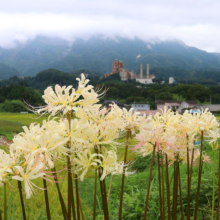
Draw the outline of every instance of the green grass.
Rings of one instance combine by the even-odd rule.
[[[6,136],[9,140],[12,140],[13,138],[13,134],[15,134],[23,131],[22,126],[27,126],[33,122],[42,123],[43,119],[44,120],[48,118],[44,116],[39,118],[34,114],[29,114],[11,113],[0,113],[0,135]]]
[[[143,158],[139,157],[130,149],[128,152],[128,160],[135,160],[132,168],[138,171],[133,175],[125,178],[125,184],[123,204],[123,219],[134,220],[138,220],[143,218],[144,209],[150,168],[151,156]],[[199,205],[200,209],[198,219],[204,219],[209,220],[211,211],[212,185],[213,163],[208,164],[204,164],[203,167],[200,196],[200,201]],[[35,121],[33,118],[34,114],[20,114],[0,113],[0,135],[5,135],[8,139],[12,139],[12,133],[21,131],[23,125],[27,125]],[[92,220],[94,188],[94,174],[91,170],[83,182],[79,182],[79,190],[83,208],[85,215],[85,219]],[[29,220],[46,219],[44,196],[43,190],[37,189],[35,196],[27,200],[25,198],[25,206],[27,214]],[[20,200],[17,185],[17,183],[14,179],[7,188],[8,204],[8,220],[14,220],[21,219],[21,211]],[[148,219],[160,220],[159,211],[159,199],[157,163],[155,161],[153,170],[151,186],[151,191],[149,203]],[[113,182],[109,205],[110,213],[110,219],[114,220],[118,219],[118,212],[121,181],[121,176],[115,176]],[[63,219],[58,197],[57,190],[55,184],[48,183],[49,196],[52,219]],[[180,168],[182,188],[183,200],[184,207],[186,208],[187,200],[187,169],[186,164],[181,164]],[[194,167],[193,174],[191,196],[191,202],[192,216],[195,203],[198,172],[198,167]],[[67,201],[67,175],[66,171],[60,174],[60,186],[65,201]],[[99,186],[98,188],[97,197],[97,220],[103,219],[102,205]],[[209,145],[205,144],[204,150],[209,154],[213,160],[213,152]],[[62,170],[66,163],[56,162],[56,170]],[[118,150],[120,159],[123,159],[124,153],[124,147],[120,147]],[[38,179],[33,182],[40,187],[43,187],[42,179]],[[173,169],[172,165],[169,169],[169,177],[171,181],[173,177]],[[107,192],[108,190],[111,178],[107,176],[106,180]],[[0,200],[3,201],[3,188],[0,188]],[[216,166],[216,193],[218,180],[217,176],[218,172],[218,168]],[[35,120],[39,123],[46,117]],[[0,202],[0,208],[3,212],[3,203]],[[172,181],[171,183],[171,200],[172,198]],[[217,154],[217,164],[219,159]],[[132,140],[132,145],[134,144],[134,140]],[[0,146],[0,148],[5,148],[4,146]],[[119,141],[124,141],[124,138]]]

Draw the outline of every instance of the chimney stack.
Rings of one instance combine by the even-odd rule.
[[[150,77],[149,70],[149,64],[147,64],[147,79],[151,78]]]
[[[143,79],[143,64],[141,64],[140,71],[140,78]]]

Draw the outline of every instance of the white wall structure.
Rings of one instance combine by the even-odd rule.
[[[131,106],[132,109],[133,107],[133,111],[149,111],[150,109],[150,104],[148,103],[132,103]]]
[[[175,80],[174,79],[173,77],[169,77],[169,84],[173,84]]]
[[[121,78],[122,81],[126,81],[127,79],[127,74],[125,69],[121,68],[119,74]]]
[[[139,82],[143,84],[152,84],[153,83],[152,79],[137,79],[136,77],[136,82]]]

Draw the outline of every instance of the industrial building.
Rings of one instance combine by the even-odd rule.
[[[112,72],[113,74],[121,72],[120,71],[120,69],[124,69],[124,62],[122,61],[120,61],[116,59],[117,60],[113,61],[112,66]]]
[[[146,69],[146,77],[143,77],[143,64],[141,64],[140,69],[140,78],[136,78],[136,82],[139,82],[143,84],[151,84],[154,82],[151,80],[155,78],[154,74],[150,75],[149,66],[149,64],[147,64]]]
[[[146,77],[143,77],[143,64],[141,64],[140,69],[140,75],[138,75],[133,71],[129,72],[129,70],[125,68],[124,62],[116,59],[112,64],[112,73],[110,74],[117,74],[118,73],[122,81],[125,81],[129,79],[134,79],[138,82],[142,83],[143,84],[151,84],[154,82],[151,80],[155,78],[154,74],[150,75],[149,70],[149,64],[147,64],[146,73]],[[104,76],[105,77],[109,77],[107,76],[111,75],[106,73]]]

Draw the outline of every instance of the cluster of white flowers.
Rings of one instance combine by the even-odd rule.
[[[157,152],[161,151],[167,154],[168,158],[171,163],[177,160],[187,163],[187,148],[190,157],[191,157],[193,148],[194,150],[194,162],[200,155],[199,149],[197,147],[196,143],[200,142],[201,138],[201,135],[203,135],[203,141],[208,141],[209,143],[216,142],[220,136],[219,137],[220,131],[219,124],[215,116],[206,109],[200,113],[193,113],[186,111],[181,115],[165,108],[163,113],[158,113],[149,119],[149,125],[148,129],[142,131],[136,135],[137,143],[134,149],[140,154],[144,156],[151,154],[153,150],[154,144]],[[206,155],[203,151],[205,161],[207,159]]]
[[[206,110],[199,114],[193,114],[186,112],[182,115],[165,110],[162,114],[157,113],[155,116],[140,116],[131,110],[121,109],[114,103],[107,109],[98,104],[99,100],[105,93],[98,94],[89,83],[82,73],[81,79],[76,79],[79,81],[77,90],[71,86],[65,87],[55,86],[55,91],[50,87],[45,90],[43,97],[45,101],[46,105],[35,108],[30,107],[35,113],[42,114],[51,113],[50,117],[41,125],[33,123],[28,127],[23,127],[24,132],[20,133],[14,137],[8,153],[0,149],[0,186],[5,183],[11,180],[23,181],[25,186],[26,198],[30,198],[35,191],[36,186],[31,180],[38,178],[46,178],[48,171],[45,170],[54,168],[54,163],[58,160],[62,162],[67,156],[71,164],[67,164],[67,168],[72,164],[73,171],[79,175],[82,182],[89,170],[100,173],[100,181],[110,174],[115,175],[123,174],[128,175],[134,172],[129,172],[128,165],[121,161],[119,161],[118,150],[123,144],[127,144],[128,140],[123,142],[125,134],[129,134],[130,138],[135,137],[137,142],[134,150],[143,156],[151,154],[155,145],[157,151],[161,150],[167,154],[170,161],[175,161],[178,154],[178,160],[185,161],[188,147],[190,154],[195,146],[195,143],[203,133],[204,137],[211,142],[215,142],[218,138],[220,133],[219,125],[216,119],[211,113]],[[196,150],[194,160],[200,155]]]
[[[78,173],[82,182],[88,170],[97,171],[101,173],[100,180],[103,180],[108,174],[117,175],[124,173],[127,175],[134,173],[128,171],[128,165],[119,160],[117,151],[118,147],[125,144],[118,140],[122,138],[126,131],[130,131],[133,135],[147,128],[148,120],[145,116],[140,117],[136,114],[133,114],[131,109],[129,112],[125,109],[120,109],[117,105],[112,104],[109,109],[105,108],[98,104],[99,100],[105,93],[105,91],[99,94],[95,91],[91,85],[88,85],[89,80],[86,79],[82,73],[81,79],[76,79],[79,81],[77,90],[71,86],[65,87],[55,86],[55,91],[50,87],[45,90],[43,95],[46,105],[42,106],[36,108],[29,106],[34,112],[41,115],[50,113],[48,120],[44,120],[42,124],[32,123],[29,127],[23,126],[23,132],[15,136],[7,154],[4,150],[0,150],[0,184],[6,183],[10,180],[24,181],[26,198],[30,198],[35,192],[36,185],[31,180],[41,178],[48,180],[47,169],[53,169],[56,160],[63,162],[67,155],[68,156],[74,172]],[[67,168],[71,165],[67,164]]]

